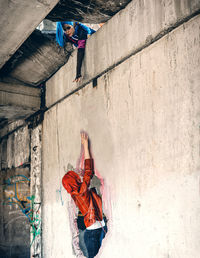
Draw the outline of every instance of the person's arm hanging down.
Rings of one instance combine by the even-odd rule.
[[[80,81],[82,76],[81,73],[81,69],[84,56],[85,52],[85,48],[78,48],[77,57],[77,63],[76,78],[75,77],[74,82],[78,82]]]
[[[88,27],[83,24],[79,23],[75,23],[77,24],[75,25],[79,27],[79,36],[78,45],[77,62],[77,66],[76,77],[74,81],[74,82],[78,82],[80,81],[82,76],[81,73],[81,69],[84,56],[85,52],[86,40],[96,31]]]

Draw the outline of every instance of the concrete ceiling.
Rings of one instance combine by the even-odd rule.
[[[94,24],[98,23],[105,22],[108,20],[116,13],[120,10],[124,8],[131,0],[82,0],[84,1],[78,0],[61,0],[52,11],[48,14],[46,18],[52,21],[56,21],[75,20],[86,23],[94,23]]]
[[[37,103],[40,96],[40,85],[56,72],[59,68],[67,62],[72,51],[72,47],[69,43],[65,49],[61,49],[55,42],[55,34],[48,34],[35,30],[38,25],[45,17],[51,21],[68,20],[75,20],[87,23],[98,23],[105,22],[130,2],[130,0],[92,0],[94,1],[62,0],[0,0],[0,23],[1,27],[0,36],[0,122],[0,128],[11,121],[29,116],[40,109],[41,103]],[[34,90],[34,87],[39,87],[38,89]]]

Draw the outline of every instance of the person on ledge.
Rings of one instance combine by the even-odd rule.
[[[67,21],[63,21],[65,22],[57,22],[56,35],[56,40],[58,44],[62,47],[64,47],[66,41],[67,42],[71,42],[74,46],[78,47],[77,60],[77,65],[75,82],[79,82],[80,81],[82,76],[81,74],[81,70],[82,62],[84,57],[86,41],[89,36],[96,32],[92,29],[88,27],[87,26],[77,22]]]
[[[107,231],[107,227],[103,218],[102,205],[102,200],[100,196],[96,192],[95,188],[89,188],[90,184],[90,181],[94,174],[93,167],[93,159],[91,159],[89,150],[88,141],[88,137],[86,133],[81,133],[81,144],[83,145],[85,161],[85,166],[83,180],[81,180],[80,176],[76,172],[72,171],[67,172],[62,179],[62,183],[64,187],[71,196],[79,210],[84,218],[84,222],[86,229],[84,235],[84,240],[88,255],[87,256],[88,258],[92,258],[96,256],[101,246],[102,241]]]

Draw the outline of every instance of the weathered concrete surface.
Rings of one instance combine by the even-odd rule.
[[[0,105],[13,105],[31,108],[37,110],[40,106],[40,89],[38,88],[29,87],[18,84],[9,84],[1,82],[0,83]]]
[[[0,170],[2,170],[20,167],[21,166],[28,165],[30,160],[30,131],[27,124],[25,121],[19,120],[8,125],[3,129],[0,132]]]
[[[98,23],[105,22],[109,19],[115,14],[127,5],[131,0],[109,0],[105,1],[105,0],[90,1],[90,0],[85,1],[69,0],[63,0],[58,3],[54,9],[48,14],[46,18],[51,20],[54,21],[59,21],[74,20],[87,23]]]
[[[73,50],[72,44],[67,44],[65,49],[58,46],[55,41],[55,33],[51,35],[42,34],[39,30],[35,30],[31,35],[17,51],[1,70],[1,74],[2,76],[11,78],[33,86],[38,86],[44,81],[45,81],[53,74],[63,65],[66,63]]]
[[[18,167],[24,164],[29,163],[30,153],[30,136],[28,126],[24,127],[23,127],[8,136],[7,143],[7,167],[10,168],[14,167]]]
[[[200,93],[199,83],[200,77],[200,16],[197,16],[145,49],[125,61],[98,79],[97,87],[93,88],[91,84],[66,99],[50,109],[45,115],[43,134],[43,242],[44,257],[73,257],[67,207],[69,196],[62,188],[61,194],[64,201],[63,207],[57,191],[60,187],[64,169],[68,163],[75,165],[80,153],[80,130],[85,129],[90,136],[95,166],[104,178],[106,187],[110,190],[111,210],[105,209],[106,214],[109,214],[109,233],[104,241],[99,257],[156,258],[170,257],[177,258],[199,258],[200,249],[199,245],[200,231],[200,206],[199,183],[200,178],[199,149]],[[70,73],[64,74],[68,70],[64,66],[48,84],[48,92],[51,86],[56,97],[48,96],[47,100],[49,105],[56,100],[70,89],[67,79],[74,77]],[[112,49],[115,36],[108,38],[112,44],[107,44],[108,56],[104,54],[98,44],[96,48],[96,70],[102,58],[114,60]],[[111,21],[107,25],[112,26],[112,30],[128,24],[129,15],[124,17],[124,25]],[[167,9],[169,24],[175,19],[169,5]],[[156,17],[153,13],[145,14],[150,17],[155,21]],[[140,29],[145,29],[142,22]],[[91,46],[93,39],[87,44]],[[152,23],[150,18],[148,27]],[[109,31],[108,26],[103,29]],[[119,53],[121,49],[116,45]]]
[[[179,1],[174,0],[170,1],[161,1],[155,0],[145,1],[134,0],[125,9],[121,11],[112,18],[89,39],[87,43],[85,62],[83,68],[83,73],[84,75],[82,84],[86,83],[92,79],[98,76],[146,46],[179,24],[193,15],[200,10],[200,0],[195,0],[189,1],[185,0]],[[71,81],[75,78],[76,64],[76,52],[64,67],[49,80],[47,84],[47,106],[49,106],[67,94],[73,91],[78,86]],[[57,89],[59,84],[59,92]]]
[[[17,121],[10,123],[6,126],[4,126],[4,127],[0,129],[0,139],[7,136],[9,134],[10,134],[16,130],[21,127],[26,126],[26,124],[25,120],[17,120]]]
[[[30,195],[30,190],[29,179],[30,175],[29,168],[27,167],[25,168],[9,169],[5,171],[0,171],[0,199],[1,203],[0,208],[0,243],[1,241],[0,250],[0,257],[5,258],[18,257],[22,258],[26,258],[30,257],[30,223],[28,217],[28,209],[30,200],[28,198]]]
[[[31,195],[33,198],[32,212],[33,216],[33,222],[31,225],[31,232],[30,230],[31,239],[30,244],[31,242],[31,257],[36,257],[41,258],[42,256],[41,249],[41,231],[42,233],[41,227],[42,223],[41,202],[42,202],[41,195],[41,186],[42,188],[41,182],[42,160],[41,161],[42,145],[42,140],[41,135],[42,131],[42,127],[43,126],[39,125],[31,131],[31,182],[30,186],[31,190]]]
[[[24,120],[18,120],[5,126],[1,129],[0,130],[0,170],[4,170],[8,168],[8,163],[12,163],[10,160],[7,160],[11,157],[14,158],[14,154],[12,155],[8,153],[14,153],[14,149],[15,143],[14,145],[15,140],[14,133],[16,130],[16,132],[18,135],[17,131],[19,128],[26,127],[26,124]],[[13,143],[8,146],[8,142],[11,141],[7,139],[10,137],[13,139]],[[25,130],[23,130],[26,136],[24,138],[22,135],[23,140],[27,139],[27,131]],[[26,157],[23,163],[27,163],[27,159]],[[20,151],[19,154],[16,150],[15,154],[20,155]],[[11,149],[10,150],[7,148],[11,147]],[[12,167],[14,163],[14,159],[13,161]],[[25,141],[22,141],[22,145],[23,143]],[[13,133],[13,136],[10,135],[12,135]],[[9,134],[10,136],[8,137]]]
[[[5,125],[5,121],[10,121],[18,119],[27,118],[25,117],[29,116],[40,109],[41,103],[41,90],[38,88],[28,87],[24,85],[18,84],[12,84],[8,83],[0,82],[0,128]]]
[[[41,123],[41,115],[33,116],[32,120],[26,121],[20,120],[8,125],[6,130],[0,130],[0,141],[0,199],[1,203],[0,208],[0,243],[0,257],[8,258],[21,257],[19,258],[41,257],[41,179],[41,159],[42,143],[41,132],[42,128]]]
[[[18,1],[2,0],[0,3],[0,22],[1,26],[0,39],[0,46],[1,44],[0,53],[0,69],[4,64],[8,60],[33,31],[58,2],[58,0],[47,0],[43,1],[37,0],[22,1]]]
[[[7,168],[7,139],[1,139],[0,146],[0,170],[3,170]]]

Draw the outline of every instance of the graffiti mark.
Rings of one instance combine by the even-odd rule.
[[[21,192],[20,189],[20,185],[23,184],[27,184],[28,187],[30,180],[30,179],[23,175],[16,175],[4,180],[4,192],[6,197],[7,197],[3,203],[3,205],[17,205],[25,216],[30,220],[29,217],[31,209],[30,202],[30,196],[24,196],[21,189]]]
[[[32,236],[31,247],[32,245],[35,240],[37,236],[41,235],[41,218],[40,214],[41,202],[35,202],[35,196],[32,196],[31,201],[31,217],[30,224],[32,229],[31,232]]]
[[[24,175],[15,175],[5,180],[5,184],[3,185],[7,184],[8,185],[12,185],[18,182],[29,181],[30,181],[30,179]]]
[[[57,200],[60,199],[61,200],[61,204],[63,207],[64,204],[62,196],[62,187],[60,184],[60,188],[56,190],[56,194],[58,195]]]
[[[36,151],[38,146],[34,146],[33,149],[34,153]]]
[[[25,196],[23,193],[22,189],[22,184],[26,184],[27,188],[27,189],[26,193],[31,191],[29,189],[30,179],[23,175],[15,175],[5,180],[3,185],[4,187],[4,192],[6,196],[7,197],[3,203],[3,205],[11,205],[9,206],[17,205],[23,214],[24,215],[28,218],[31,228],[32,239],[31,244],[32,245],[36,237],[41,234],[41,218],[40,214],[41,202],[35,202],[35,197],[34,195],[30,196]]]
[[[31,258],[39,257],[39,254],[35,254],[31,256],[33,257]]]

